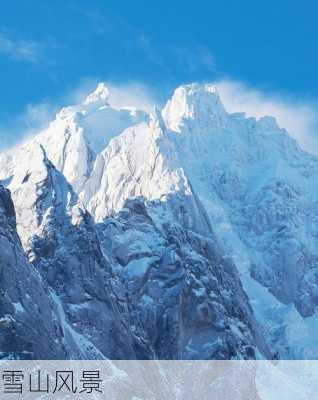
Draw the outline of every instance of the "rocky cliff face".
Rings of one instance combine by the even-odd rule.
[[[20,269],[30,271],[46,298],[46,308],[61,329],[54,352],[44,348],[30,357],[55,358],[161,358],[165,359],[192,358],[222,359],[263,357],[318,358],[318,347],[314,345],[317,307],[316,234],[315,220],[317,197],[314,188],[318,179],[316,158],[302,151],[294,140],[269,117],[258,120],[226,112],[215,86],[194,84],[179,87],[162,111],[157,110],[151,115],[133,109],[115,110],[109,104],[107,88],[101,83],[83,104],[63,109],[47,129],[19,147],[0,154],[0,179],[11,190],[22,248],[7,207],[1,228],[13,247],[18,247],[21,259],[1,262],[1,270],[14,280],[12,287],[17,288],[27,277],[18,277]],[[41,317],[32,311],[40,299],[31,284],[25,284],[21,294],[32,298],[25,309],[35,318]],[[34,343],[34,337],[25,333],[27,342]],[[7,284],[4,278],[0,284],[5,288]],[[12,215],[14,208],[8,199]]]
[[[183,219],[192,215],[185,216],[188,199],[168,199],[166,204],[146,202],[139,198],[127,202],[120,212],[99,225],[99,236],[103,250],[112,265],[112,285],[123,310],[123,314],[138,341],[142,341],[147,349],[151,349],[153,357],[164,359],[213,359],[254,358],[257,352],[261,352],[266,356],[270,355],[241,285],[235,266],[223,257],[216,242],[212,239],[213,233],[208,228],[205,235],[185,227]],[[176,214],[182,213],[182,221],[166,216],[172,212]],[[138,354],[138,358],[143,358],[144,354]]]
[[[27,260],[18,236],[16,232],[16,224],[14,207],[8,190],[0,186],[0,276],[1,280],[0,303],[0,342],[1,358],[23,359],[66,358],[72,356],[72,344],[65,341],[63,330],[56,306],[49,289],[36,270]]]

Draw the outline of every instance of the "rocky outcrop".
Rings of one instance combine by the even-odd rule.
[[[143,344],[143,353],[137,353],[137,358],[182,359],[221,359],[254,358],[261,353],[263,357],[272,357],[265,344],[242,287],[235,267],[230,260],[224,259],[211,231],[207,231],[205,236],[186,227],[185,223],[188,198],[168,199],[166,204],[146,202],[141,198],[127,202],[122,211],[99,225],[99,233],[102,249],[112,264],[112,285],[126,323],[130,327],[137,341]],[[176,217],[173,221],[170,213],[175,213]]]
[[[64,340],[62,324],[56,309],[56,305],[50,295],[49,289],[45,284],[36,270],[28,261],[25,255],[16,231],[15,212],[9,191],[0,186],[0,280],[1,284],[0,293],[0,358],[26,359],[69,358],[72,353],[72,346]]]

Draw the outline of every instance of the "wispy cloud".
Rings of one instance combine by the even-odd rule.
[[[131,81],[123,83],[116,83],[112,81],[105,81],[105,84],[109,90],[109,102],[112,107],[118,109],[128,107],[133,107],[148,112],[153,111],[154,107],[162,105],[165,99],[158,93],[158,91],[143,83],[135,81]],[[67,95],[65,99],[66,103],[71,104],[75,104],[83,102],[89,93],[94,90],[99,82],[99,80],[91,78],[87,78],[81,82],[81,84]]]
[[[176,43],[172,41],[160,41],[149,32],[116,15],[107,15],[100,11],[84,10],[80,11],[86,18],[91,31],[98,37],[104,37],[106,42],[110,40],[116,42],[116,46],[121,48],[121,55],[142,59],[144,63],[151,65],[156,71],[160,71],[167,79],[178,80],[178,71],[181,69],[183,73],[192,74],[200,72],[210,73],[215,71],[216,64],[214,55],[210,48],[199,42],[182,42]]]
[[[0,56],[1,54],[10,58],[17,61],[24,61],[32,63],[36,63],[39,58],[40,48],[41,46],[37,43],[33,41],[19,40],[15,40],[4,34],[0,32]]]
[[[309,102],[291,95],[276,93],[266,93],[256,89],[245,83],[231,80],[223,80],[216,83],[223,102],[226,108],[229,112],[245,112],[247,116],[253,116],[258,118],[267,115],[274,116],[281,127],[286,129],[298,142],[307,151],[318,154],[318,104],[315,102]]]
[[[109,100],[111,105],[116,108],[132,107],[149,112],[153,111],[154,107],[160,104],[160,100],[154,90],[145,85],[141,83],[135,82],[131,82],[131,83],[120,85],[109,83],[108,86],[110,90],[110,96]]]
[[[9,122],[0,124],[0,151],[12,147],[17,144],[22,142],[33,136],[50,123],[59,107],[56,105],[44,102],[37,104],[30,104],[25,107],[21,114],[11,117]]]
[[[193,46],[171,46],[170,49],[173,57],[181,64],[185,67],[189,73],[197,72],[202,69],[208,72],[214,72],[216,68],[216,63],[215,58],[211,51],[208,47],[201,45],[197,45]]]

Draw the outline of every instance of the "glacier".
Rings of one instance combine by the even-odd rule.
[[[107,86],[101,82],[83,103],[63,108],[47,128],[15,147],[0,153],[0,353],[3,358],[60,359],[317,359],[318,253],[317,246],[318,230],[317,209],[318,158],[301,149],[294,139],[270,115],[259,119],[248,118],[242,113],[228,113],[215,85],[197,83],[179,86],[162,110],[157,108],[150,113],[130,107],[113,108]]]

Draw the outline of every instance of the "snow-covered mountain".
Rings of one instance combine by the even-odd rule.
[[[179,87],[162,110],[155,109],[151,115],[133,108],[115,109],[110,103],[108,89],[103,83],[81,104],[62,109],[48,128],[21,145],[0,154],[0,183],[10,190],[14,207],[11,203],[9,192],[2,188],[1,237],[11,243],[0,255],[1,290],[5,294],[9,285],[20,289],[18,298],[3,294],[6,306],[0,308],[0,328],[10,338],[1,343],[0,351],[13,357],[147,359],[318,358],[317,328],[318,284],[318,216],[318,159],[300,149],[297,143],[270,117],[255,119],[227,112],[215,87],[209,84],[192,84]],[[50,348],[33,349],[35,326],[46,324],[47,318],[56,322],[56,337]],[[23,340],[11,340],[9,321],[14,321],[14,331],[23,326]],[[10,252],[18,251],[19,257],[13,260]],[[19,239],[15,231],[14,208]],[[53,316],[44,316],[41,307]]]

